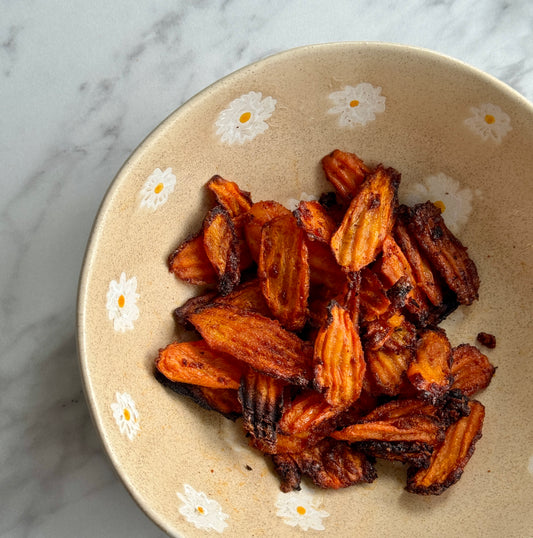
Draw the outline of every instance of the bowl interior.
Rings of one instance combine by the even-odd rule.
[[[203,91],[173,114],[147,138],[125,164],[107,193],[93,230],[81,278],[79,304],[79,350],[86,392],[102,440],[121,478],[142,508],[169,533],[202,537],[207,527],[235,536],[298,535],[305,525],[338,536],[359,535],[442,536],[442,524],[449,535],[526,535],[531,529],[530,500],[533,492],[530,382],[533,371],[528,335],[533,303],[531,234],[533,107],[505,85],[456,61],[422,50],[383,44],[347,43],[305,47],[274,56],[237,72]],[[308,520],[296,524],[268,460],[248,446],[240,425],[204,410],[159,385],[151,371],[159,348],[182,336],[172,320],[172,310],[199,290],[178,280],[167,270],[166,257],[179,242],[199,228],[210,202],[203,186],[214,173],[235,181],[257,201],[273,199],[283,203],[329,190],[319,159],[336,148],[354,152],[371,164],[383,163],[402,172],[401,201],[441,200],[445,207],[444,216],[476,261],[481,278],[480,301],[453,314],[444,324],[452,344],[473,343],[479,330],[495,334],[499,342],[493,351],[484,350],[498,369],[490,387],[479,396],[487,411],[483,436],[461,480],[440,497],[423,498],[404,492],[405,470],[401,465],[380,463],[376,483],[335,491],[320,491],[307,484],[297,502],[306,507]],[[121,312],[114,303],[122,296],[125,303]]]

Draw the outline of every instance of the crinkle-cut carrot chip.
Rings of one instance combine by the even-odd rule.
[[[440,209],[429,201],[422,204],[417,204],[407,212],[408,229],[412,232],[422,250],[431,264],[439,273],[448,285],[455,293],[460,304],[468,305],[478,298],[478,291],[480,282],[475,263],[468,255],[467,250],[459,240],[447,227],[442,217]]]
[[[253,259],[256,263],[259,261],[261,238],[263,225],[277,217],[292,214],[289,210],[281,204],[275,201],[261,201],[253,204],[249,211],[243,217],[244,235],[249,248],[250,253]]]
[[[199,232],[182,242],[169,256],[168,261],[169,271],[173,273],[176,277],[189,283],[199,285],[205,285],[216,284],[217,280],[217,274],[210,261],[205,251],[203,237],[203,233]]]
[[[449,487],[457,482],[461,476],[467,463],[470,459],[474,451],[476,443],[482,435],[482,429],[485,413],[484,407],[480,402],[473,400],[470,404],[470,413],[453,424],[446,430],[445,438],[441,445],[434,450],[429,466],[425,469],[419,469],[415,467],[408,469],[408,473],[406,490],[410,492],[425,495],[438,495],[442,493]]]
[[[218,175],[214,175],[208,182],[206,186],[215,195],[217,202],[227,210],[232,220],[245,213],[252,207],[253,203],[249,192],[242,191],[236,183],[225,179]]]
[[[221,294],[225,295],[231,292],[234,287],[240,282],[239,248],[238,241],[234,225],[228,212],[221,206],[215,206],[208,214],[204,220],[203,227],[203,235],[204,247],[206,254],[217,274],[217,286]]]
[[[366,177],[356,195],[351,202],[349,207],[341,224],[331,239],[331,246],[338,263],[348,272],[358,271],[372,262],[380,252],[385,238],[392,230],[398,204],[397,193],[400,181],[400,174],[392,168],[385,168],[379,165],[375,172]]]
[[[241,384],[238,394],[242,406],[244,430],[258,440],[262,441],[266,445],[275,446],[277,435],[278,423],[283,412],[284,402],[284,395],[287,385],[286,383],[248,368],[241,380]]]
[[[496,369],[490,362],[487,356],[474,346],[467,344],[463,344],[451,350],[453,359],[451,369],[454,380],[451,388],[460,390],[464,395],[469,397],[486,388],[489,384],[496,370]]]
[[[287,330],[296,331],[302,329],[307,319],[310,276],[308,260],[308,253],[304,231],[298,227],[295,217],[291,214],[278,217],[263,225],[258,270],[258,274],[264,296],[272,314]]]
[[[270,319],[255,312],[243,310],[224,304],[215,304],[190,314],[189,319],[212,349],[231,355],[261,372],[297,385],[307,385],[311,378],[312,346],[294,334],[285,330],[277,320]]]
[[[422,398],[434,403],[441,399],[450,388],[453,380],[451,372],[452,354],[451,346],[444,330],[439,328],[423,330],[418,342],[414,359],[409,366],[407,372],[407,377],[411,383],[419,393]]]
[[[324,394],[326,401],[334,407],[347,408],[359,398],[362,388],[366,365],[359,335],[354,326],[350,313],[336,302],[332,302],[329,308],[329,314],[325,324],[319,331],[314,344],[314,368],[315,374],[313,384],[316,390]]]
[[[356,195],[364,179],[371,171],[369,167],[354,153],[345,152],[337,149],[322,159],[322,166],[325,173],[326,177],[332,184],[341,198],[348,202]]]
[[[243,365],[225,354],[211,349],[205,341],[199,340],[190,342],[174,342],[159,351],[155,364],[156,368],[171,381],[187,383],[214,388],[225,388],[238,389],[243,371]]]

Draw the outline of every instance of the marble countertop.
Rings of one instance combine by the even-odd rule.
[[[262,57],[300,45],[336,41],[386,41],[424,47],[450,55],[490,73],[533,100],[533,4],[528,0],[406,0],[402,2],[379,0],[274,0],[260,4],[246,0],[206,1],[160,0],[156,2],[53,0],[46,2],[0,0],[0,152],[2,164],[0,206],[0,537],[160,537],[164,534],[141,512],[117,478],[103,450],[84,401],[77,360],[75,323],[77,283],[86,244],[101,200],[121,164],[150,131],[190,97],[219,78]]]

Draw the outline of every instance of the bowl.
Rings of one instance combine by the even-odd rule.
[[[399,45],[372,43],[337,43],[302,47],[269,57],[234,73],[212,85],[179,108],[151,133],[121,168],[104,198],[88,246],[79,285],[78,326],[79,355],[86,396],[98,431],[112,463],[131,495],[156,524],[173,536],[204,536],[207,530],[232,536],[300,536],[302,531],[320,531],[327,536],[527,536],[532,527],[533,463],[531,405],[532,354],[529,339],[533,299],[532,273],[533,187],[533,106],[502,82],[458,61],[429,51]],[[163,387],[152,375],[158,350],[180,336],[172,315],[173,309],[198,292],[196,287],[178,280],[167,269],[168,253],[199,228],[211,202],[204,186],[215,173],[236,183],[256,200],[275,200],[287,206],[330,189],[319,163],[322,157],[337,148],[358,154],[365,162],[393,167],[402,174],[399,200],[411,204],[428,200],[440,202],[449,228],[459,237],[476,263],[481,281],[478,301],[456,310],[443,324],[452,344],[473,343],[481,330],[497,336],[496,348],[483,350],[497,370],[490,386],[477,397],[487,408],[483,434],[461,479],[440,496],[420,496],[405,492],[405,466],[392,462],[377,462],[378,480],[338,490],[323,490],[304,480],[300,492],[282,493],[270,460],[249,445],[238,419],[235,423]]]

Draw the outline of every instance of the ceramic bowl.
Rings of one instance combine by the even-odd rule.
[[[458,61],[428,51],[402,46],[372,43],[339,43],[303,47],[266,58],[213,84],[178,109],[150,134],[122,167],[106,195],[94,225],[80,279],[78,321],[79,354],[87,399],[106,451],[129,492],[147,514],[171,536],[204,536],[206,531],[239,537],[300,536],[305,531],[326,536],[526,536],[532,531],[533,441],[531,390],[533,360],[531,348],[533,232],[533,106],[501,82]],[[153,365],[159,349],[178,337],[171,311],[198,291],[192,286],[179,281],[167,270],[167,256],[183,239],[199,228],[209,204],[204,185],[214,173],[236,182],[256,200],[273,199],[285,204],[329,190],[319,159],[336,148],[356,153],[366,161],[394,167],[403,174],[399,200],[411,203],[428,200],[442,202],[447,223],[469,249],[481,276],[480,299],[469,307],[461,307],[443,324],[453,345],[473,343],[479,330],[497,335],[497,348],[484,351],[498,370],[491,384],[478,398],[487,407],[483,436],[460,481],[440,496],[422,497],[405,492],[405,468],[400,464],[378,463],[378,478],[374,483],[337,490],[320,490],[304,480],[300,493],[282,493],[269,460],[248,445],[240,424],[203,409],[160,385],[153,377]]]

